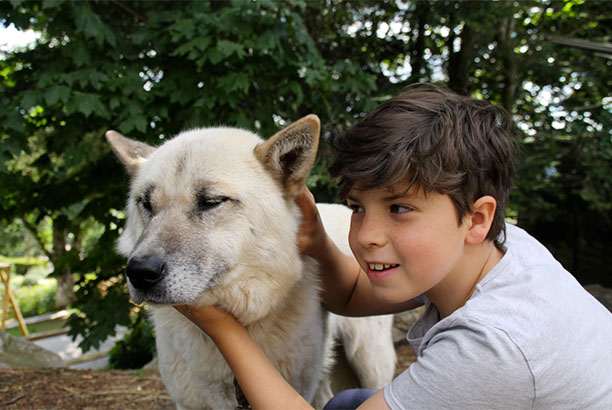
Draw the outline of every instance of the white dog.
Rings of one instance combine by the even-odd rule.
[[[205,128],[184,132],[157,148],[124,137],[112,130],[107,133],[108,141],[131,175],[132,181],[127,208],[127,222],[118,244],[119,251],[128,257],[127,272],[130,295],[136,303],[148,302],[155,328],[160,374],[171,396],[179,408],[233,408],[237,405],[232,373],[212,341],[169,304],[216,305],[231,313],[243,324],[271,361],[293,387],[316,407],[321,407],[333,394],[332,388],[346,381],[349,369],[363,387],[380,388],[389,383],[394,374],[395,356],[391,336],[391,317],[347,318],[329,314],[321,306],[318,268],[314,259],[300,255],[295,242],[302,216],[293,200],[301,190],[316,155],[320,126],[318,118],[310,114],[265,141],[248,131],[232,128]],[[320,212],[327,230],[340,249],[349,253],[347,238],[350,211],[341,205],[320,205]],[[348,363],[342,371],[333,370],[334,361]],[[344,347],[344,353],[337,354],[337,346]]]

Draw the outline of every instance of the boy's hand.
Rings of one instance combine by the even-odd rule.
[[[316,206],[315,198],[305,185],[302,191],[295,199],[295,202],[301,210],[303,218],[297,237],[298,250],[303,254],[316,257],[319,250],[326,238],[326,233],[324,228]]]
[[[230,314],[214,306],[207,306],[199,307],[188,305],[174,305],[174,308],[190,320],[211,337],[213,337],[217,331],[221,331],[229,326],[239,324],[239,322]]]

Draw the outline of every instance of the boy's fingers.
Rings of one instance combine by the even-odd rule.
[[[325,232],[321,222],[319,213],[316,204],[314,196],[305,185],[302,191],[295,200],[302,214],[302,220],[297,237],[297,245],[300,253],[308,255],[315,251],[325,234]]]
[[[188,305],[173,305],[174,308],[179,312],[188,318],[190,318],[190,320],[192,316],[191,307]]]
[[[297,204],[303,214],[304,214],[305,220],[307,216],[312,216],[316,208],[314,195],[312,194],[306,186],[304,186],[302,191],[295,199],[296,204]]]

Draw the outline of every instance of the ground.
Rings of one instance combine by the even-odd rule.
[[[0,409],[28,409],[45,410],[50,409],[73,410],[93,409],[124,410],[131,409],[166,410],[175,408],[161,380],[157,369],[133,371],[127,370],[79,370],[66,368],[44,369],[0,369]],[[397,357],[396,375],[408,367],[416,358],[412,348],[405,339],[406,331],[422,312],[419,308],[411,311],[394,315],[394,338]]]
[[[77,409],[135,409],[162,410],[175,408],[167,393],[156,369],[141,371],[104,371],[61,369],[0,369],[0,409],[64,409],[68,410]],[[398,361],[396,375],[405,369],[416,359],[412,349],[405,339],[406,331],[422,312],[418,310],[394,315],[394,337]],[[606,295],[599,294],[602,302],[610,309],[612,305],[612,290],[605,289]]]
[[[107,371],[81,370],[62,368],[54,369],[0,369],[0,408],[5,409],[118,409],[139,409],[156,410],[175,409],[166,391],[157,371],[153,369],[142,371],[121,371],[117,370]],[[399,342],[396,349],[398,357],[397,373],[406,368],[414,359],[413,351],[406,342]]]
[[[156,370],[143,372],[123,371],[114,370],[110,371],[78,370],[62,368],[52,369],[0,369],[0,408],[7,409],[148,409],[175,409]]]

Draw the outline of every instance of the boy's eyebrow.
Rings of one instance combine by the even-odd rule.
[[[383,197],[383,200],[387,202],[393,201],[399,199],[413,198],[415,196],[413,195],[412,195],[408,192],[403,192],[399,193],[393,193]]]
[[[390,194],[383,197],[382,200],[386,202],[391,202],[395,200],[401,199],[414,198],[414,195],[413,195],[408,192],[401,192],[399,193],[390,193]],[[349,194],[344,198],[347,200],[355,202],[359,202],[359,199],[354,196],[350,194]]]

